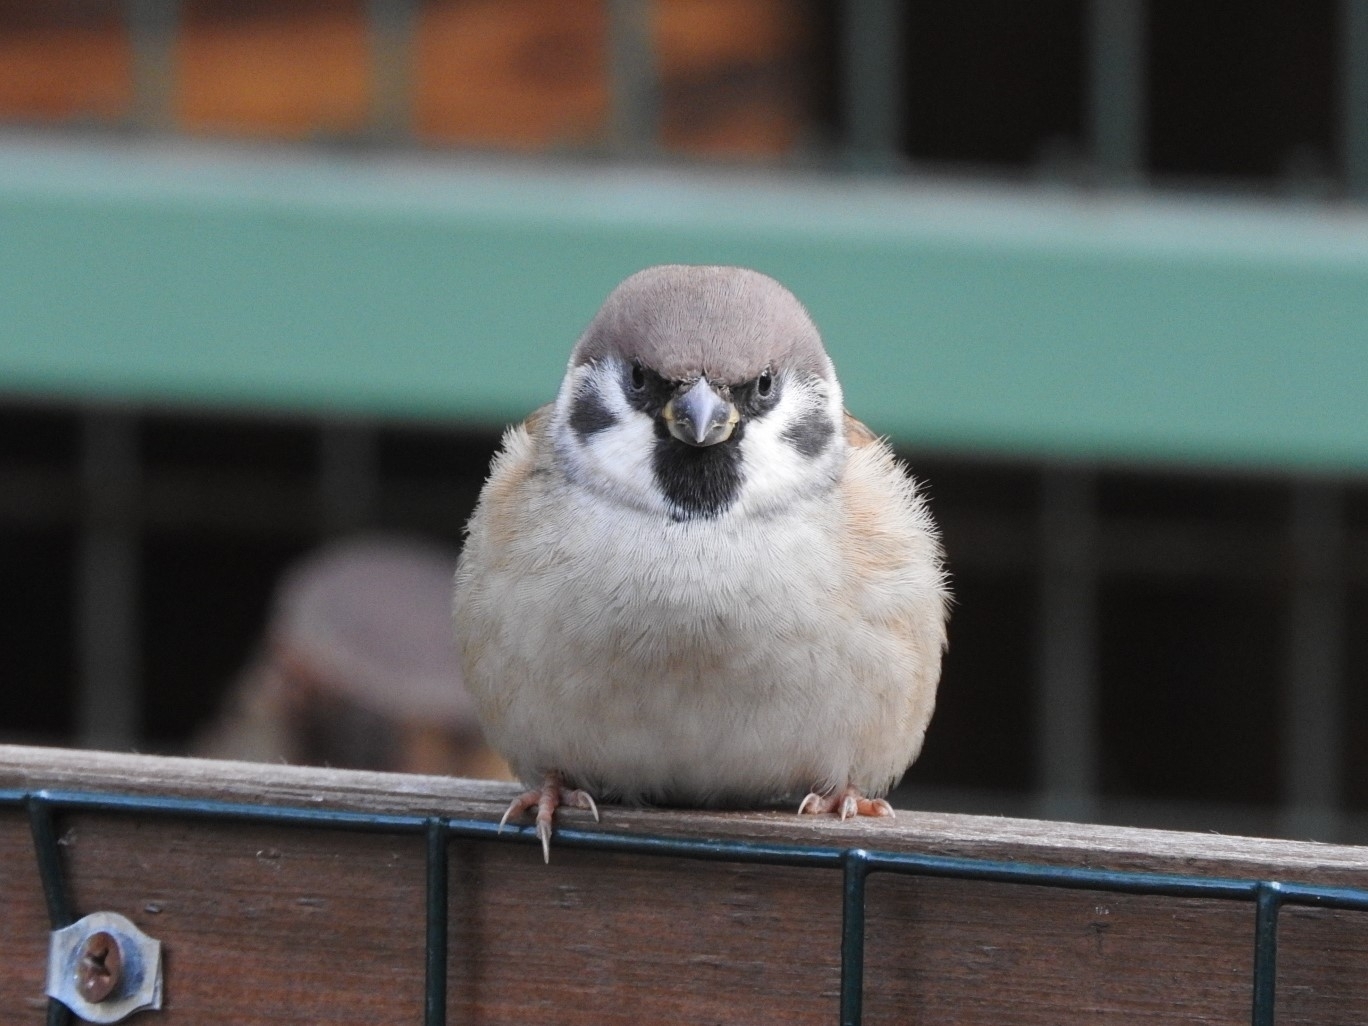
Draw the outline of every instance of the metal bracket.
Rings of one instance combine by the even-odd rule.
[[[81,1019],[94,1023],[116,1023],[138,1011],[162,1007],[162,975],[161,942],[143,933],[127,918],[114,912],[96,912],[50,934],[46,995],[62,1003]]]

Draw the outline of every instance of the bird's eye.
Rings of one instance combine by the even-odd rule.
[[[632,389],[639,391],[645,388],[646,382],[646,376],[642,367],[638,364],[632,364],[630,380]]]
[[[769,397],[773,388],[773,376],[770,370],[766,369],[756,380],[756,391],[759,396],[763,398]]]

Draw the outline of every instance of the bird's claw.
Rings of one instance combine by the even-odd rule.
[[[536,824],[536,832],[541,844],[545,864],[549,864],[550,844],[552,829],[551,818],[548,814],[544,819],[539,812]]]
[[[527,791],[513,799],[501,818],[496,833],[500,833],[510,818],[536,808],[535,831],[541,844],[544,860],[549,865],[550,843],[554,827],[553,822],[556,808],[562,805],[589,810],[596,822],[601,821],[599,811],[593,797],[586,791],[565,786],[559,773],[547,773],[541,787]]]
[[[895,818],[896,814],[886,799],[865,797],[856,787],[850,786],[842,790],[824,794],[815,791],[808,794],[799,805],[798,814],[809,814],[818,815],[835,811],[842,822],[851,817],[863,816]]]
[[[596,823],[601,822],[599,811],[594,799],[587,791],[577,789],[566,793],[562,792],[562,803],[590,811]]]

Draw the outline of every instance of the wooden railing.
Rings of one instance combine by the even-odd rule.
[[[854,848],[923,860],[930,872],[869,872],[863,900],[863,1022],[938,1023],[1250,1022],[1256,905],[1227,897],[1172,896],[1173,881],[1294,881],[1324,889],[1368,887],[1368,850],[1328,845],[903,811],[894,822],[840,822],[781,811],[725,813],[604,807],[601,827],[571,811],[547,866],[526,831],[491,835],[514,785],[429,777],[0,746],[0,1016],[7,1022],[43,1022],[49,915],[30,820],[35,805],[51,818],[70,915],[120,912],[165,946],[165,1004],[146,1023],[697,1022],[834,1023],[841,1017],[843,873],[802,855]],[[1277,1023],[1368,1021],[1368,916],[1353,911],[1287,906],[1277,920]],[[425,1018],[429,839],[424,823],[451,827],[445,849],[444,1014]],[[997,880],[942,877],[935,866],[996,867]]]

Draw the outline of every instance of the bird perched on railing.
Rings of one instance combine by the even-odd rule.
[[[567,804],[597,811],[594,799],[710,807],[754,806],[801,794],[800,813],[893,815],[883,796],[918,755],[933,709],[945,639],[948,598],[937,531],[916,486],[884,442],[844,412],[841,388],[814,323],[798,300],[778,282],[753,270],[725,267],[662,266],[640,271],[615,288],[575,346],[557,399],[506,434],[468,529],[456,576],[455,623],[465,678],[488,737],[531,790],[514,800],[504,819],[531,811],[547,858],[555,808]]]

